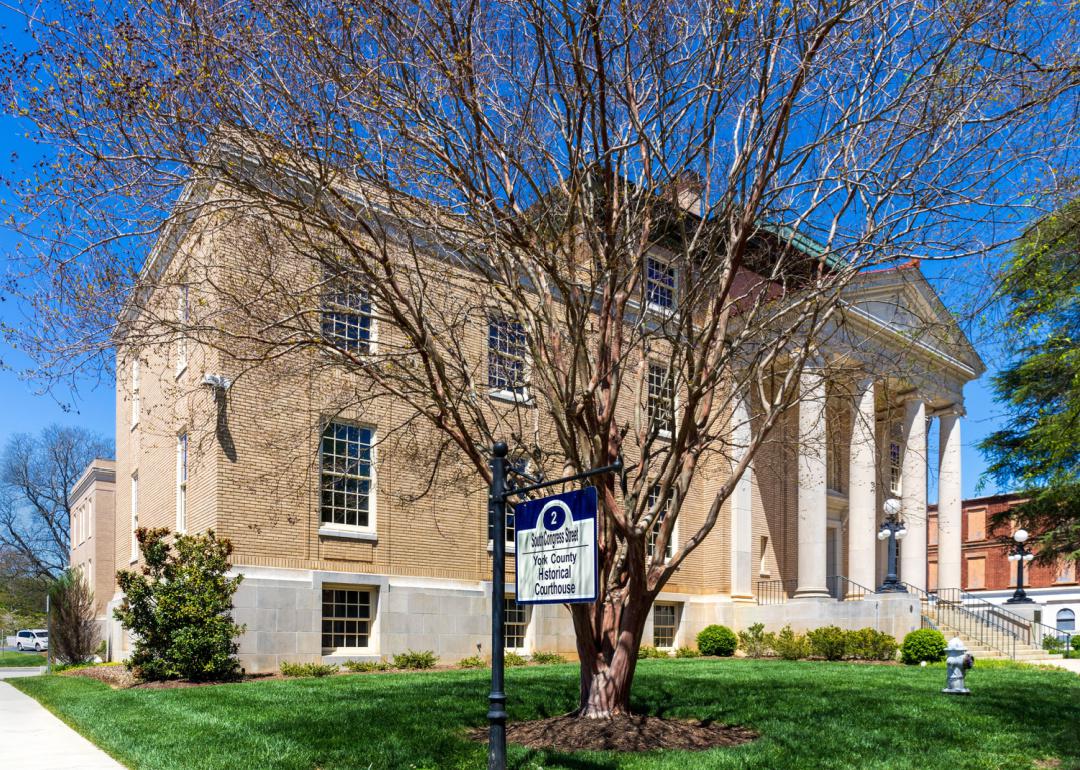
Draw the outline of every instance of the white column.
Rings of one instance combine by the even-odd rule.
[[[961,584],[961,524],[962,520],[961,445],[960,413],[958,409],[939,416],[939,469],[938,492],[938,588],[959,588]]]
[[[927,555],[927,451],[925,405],[921,399],[914,397],[906,402],[905,419],[905,444],[902,465],[901,515],[908,533],[900,546],[900,580],[926,591]]]
[[[803,369],[800,385],[799,423],[798,488],[798,576],[797,597],[829,597],[826,581],[827,495],[826,478],[826,452],[827,436],[825,418],[826,392],[824,373],[818,369]]]
[[[732,566],[731,593],[733,600],[753,600],[752,577],[752,518],[751,511],[753,472],[752,460],[737,483],[732,497],[731,510],[731,562]],[[733,414],[733,455],[734,463],[740,462],[749,448],[751,437],[751,428],[746,400],[743,396],[737,401]]]
[[[871,589],[876,586],[876,467],[877,457],[875,391],[874,381],[869,378],[860,383],[857,389],[849,456],[848,521],[848,577],[856,583]]]

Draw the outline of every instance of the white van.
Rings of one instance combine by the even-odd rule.
[[[16,636],[16,649],[20,651],[32,650],[40,652],[44,650],[48,649],[49,639],[49,635],[47,630],[38,629],[36,630],[19,630]]]

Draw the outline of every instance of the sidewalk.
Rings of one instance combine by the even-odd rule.
[[[124,770],[122,766],[58,719],[33,699],[25,695],[6,682],[0,682],[0,766],[14,768],[32,768],[36,770]],[[2,676],[12,675],[13,669],[4,669]],[[38,669],[30,669],[28,674],[38,673]],[[13,675],[22,676],[29,675],[21,672]]]

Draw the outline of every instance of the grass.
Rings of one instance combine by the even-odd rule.
[[[698,659],[641,661],[634,687],[634,709],[657,715],[703,718],[753,727],[762,738],[741,747],[696,753],[659,752],[637,755],[542,752],[510,746],[510,767],[522,769],[561,768],[568,770],[762,768],[867,768],[910,769],[1080,767],[1080,677],[1068,672],[1009,666],[978,668],[968,675],[972,697],[943,696],[944,669],[836,663]],[[86,678],[51,676],[11,680],[131,768],[285,768],[335,770],[350,768],[476,768],[485,766],[485,747],[465,739],[465,729],[486,724],[487,671],[449,671],[423,674],[343,675],[324,679],[277,680],[170,690],[114,690]],[[511,669],[506,675],[511,720],[558,715],[575,707],[578,685],[576,664]]]
[[[46,664],[46,657],[44,654],[0,651],[0,668],[15,667],[26,667],[41,666]]]

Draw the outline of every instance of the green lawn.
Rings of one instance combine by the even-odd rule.
[[[0,668],[11,667],[22,667],[41,666],[46,664],[46,658],[44,654],[0,651]]]
[[[537,752],[511,746],[510,767],[586,769],[643,768],[890,768],[1080,768],[1080,677],[1065,671],[976,667],[967,680],[975,695],[966,698],[942,695],[944,669],[812,662],[684,660],[642,660],[634,688],[635,709],[665,716],[705,718],[754,727],[763,737],[745,746],[699,753],[667,752],[636,755]],[[337,676],[326,679],[280,680],[183,689],[114,691],[91,679],[56,676],[12,680],[14,685],[36,698],[120,760],[134,768],[294,768],[332,770],[375,768],[480,768],[485,766],[485,748],[464,738],[465,728],[486,724],[487,671],[452,671],[436,673]],[[576,665],[512,669],[506,673],[511,720],[563,714],[575,706],[577,683]]]

